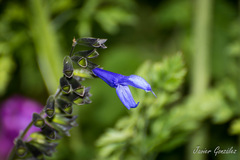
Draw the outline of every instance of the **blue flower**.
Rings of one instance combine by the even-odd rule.
[[[156,96],[152,90],[150,84],[147,83],[142,77],[135,75],[126,76],[108,71],[98,68],[96,68],[92,70],[95,75],[100,78],[104,81],[110,86],[117,89],[116,90],[117,94],[122,103],[126,106],[127,109],[134,108],[138,107],[139,101],[136,105],[136,102],[135,102],[128,86],[129,85],[134,87],[137,88],[145,90],[147,92],[151,91],[154,95],[155,96]]]

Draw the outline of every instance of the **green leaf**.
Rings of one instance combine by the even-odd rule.
[[[15,64],[10,56],[4,55],[5,56],[1,55],[0,56],[0,78],[1,76],[0,81],[0,95],[4,94],[4,92],[5,92],[9,82],[11,79],[12,73],[15,68]],[[1,47],[0,45],[0,49],[1,51]]]

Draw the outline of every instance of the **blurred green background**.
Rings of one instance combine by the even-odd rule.
[[[78,117],[79,126],[71,130],[71,137],[65,137],[60,143],[55,154],[52,159],[64,160],[65,159],[81,160],[96,159],[122,159],[126,160],[177,159],[236,159],[240,157],[240,20],[240,0],[234,0],[95,0],[10,0],[1,0],[0,5],[0,99],[3,100],[12,95],[17,93],[38,101],[44,105],[48,96],[56,91],[62,72],[62,61],[64,56],[69,54],[73,37],[92,37],[107,38],[107,50],[99,50],[100,55],[94,62],[108,70],[126,75],[137,74],[145,78],[152,86],[157,98],[148,93],[132,89],[136,101],[140,101],[138,108],[128,111],[119,100],[115,91],[99,79],[92,79],[85,81],[85,86],[91,86],[92,104],[73,108]],[[218,145],[223,149],[233,148],[238,150],[236,154],[222,154],[215,156],[213,152]],[[193,154],[193,150],[197,147],[213,150],[211,154]]]

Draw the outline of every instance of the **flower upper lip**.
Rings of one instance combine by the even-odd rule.
[[[134,108],[138,106],[139,102],[137,104],[134,100],[131,93],[129,88],[128,85],[132,86],[136,88],[142,89],[148,92],[151,91],[154,95],[156,97],[155,93],[153,92],[149,83],[147,83],[147,81],[141,77],[136,75],[125,76],[117,73],[115,73],[98,68],[96,68],[92,70],[95,75],[100,78],[104,81],[110,86],[117,89],[116,90],[117,94],[122,103],[124,104],[127,109]]]

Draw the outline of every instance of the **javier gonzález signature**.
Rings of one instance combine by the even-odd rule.
[[[220,148],[222,147],[218,146],[214,149],[212,150],[213,149],[208,149],[204,148],[204,149],[199,146],[198,146],[193,150],[193,154],[214,154],[216,156],[220,154],[235,154],[237,153],[237,149],[234,149],[234,147],[224,148]]]

